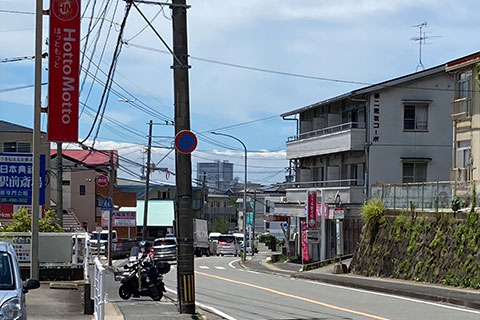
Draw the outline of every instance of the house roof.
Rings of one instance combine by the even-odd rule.
[[[448,62],[447,62],[446,66],[446,70],[447,72],[461,68],[465,66],[480,62],[480,51]]]
[[[148,204],[148,208],[147,227],[172,227],[174,219],[174,200],[149,200]],[[144,200],[137,200],[137,207],[124,207],[120,208],[120,212],[129,211],[136,211],[136,222],[137,226],[143,226],[144,206]]]
[[[291,116],[317,107],[327,105],[332,103],[350,98],[364,94],[366,94],[397,86],[399,86],[412,81],[427,77],[436,74],[445,72],[445,65],[443,64],[438,66],[392,79],[358,89],[352,91],[341,95],[318,102],[307,106],[303,107],[281,114],[281,117]]]
[[[25,132],[29,133],[33,132],[33,129],[19,125],[2,120],[0,120],[0,132]]]
[[[114,151],[113,152],[114,163],[118,164],[118,150],[108,150],[94,151],[79,149],[69,149],[61,151],[63,156],[71,159],[72,161],[82,163],[85,165],[104,165],[109,163],[110,157],[110,152]],[[50,152],[51,158],[56,157],[57,151],[52,149]]]

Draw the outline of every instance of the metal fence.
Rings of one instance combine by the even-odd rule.
[[[406,184],[374,184],[371,188],[371,197],[381,199],[387,209],[412,209],[424,211],[430,211],[446,209],[450,209],[453,197],[457,197],[463,200],[464,206],[468,206],[472,200],[473,188],[473,184],[468,182],[441,181],[443,182],[404,183]]]
[[[343,131],[351,129],[365,129],[365,123],[355,122],[347,122],[349,123],[344,123],[337,125],[320,129],[299,134],[300,135],[291,136],[287,138],[287,142],[290,142],[303,139],[320,136],[324,135]]]
[[[94,287],[93,291],[94,297],[94,320],[104,320],[105,308],[105,288],[104,277],[105,269],[97,258],[95,258],[94,265]]]

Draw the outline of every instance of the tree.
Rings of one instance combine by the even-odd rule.
[[[1,227],[0,230],[3,232],[27,232],[31,231],[31,225],[32,221],[31,217],[28,213],[27,209],[22,208],[13,215],[13,222],[7,224]],[[39,220],[39,232],[63,232],[62,228],[56,221],[56,215],[55,211],[51,210],[47,210],[45,213],[45,217]]]

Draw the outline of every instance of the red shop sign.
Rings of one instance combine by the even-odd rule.
[[[49,69],[48,92],[48,135],[49,141],[66,142],[78,142],[78,115],[79,93],[79,71],[80,49],[80,23],[81,7],[80,0],[50,0],[50,23],[49,46]]]

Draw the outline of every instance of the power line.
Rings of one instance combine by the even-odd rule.
[[[1,14],[2,13],[19,14],[35,15],[35,12],[31,12],[15,10],[10,10],[0,9]]]
[[[107,101],[108,101],[108,94],[109,94],[112,81],[114,75],[114,71],[116,66],[121,49],[121,39],[126,23],[127,18],[131,7],[131,3],[129,1],[126,5],[124,18],[121,25],[121,29],[119,33],[115,50],[113,56],[111,65],[108,73],[107,80],[107,84],[104,89],[94,121],[86,137],[82,142],[85,142],[90,136],[94,128],[98,118],[100,118],[95,136],[98,136],[98,134],[101,124]],[[93,138],[93,145],[95,142],[96,137]]]
[[[27,85],[15,87],[6,88],[4,89],[0,89],[0,93],[2,93],[14,91],[20,90],[28,88],[30,88],[34,87],[34,84],[30,85]],[[48,84],[48,82],[44,82],[40,84],[43,86]]]

